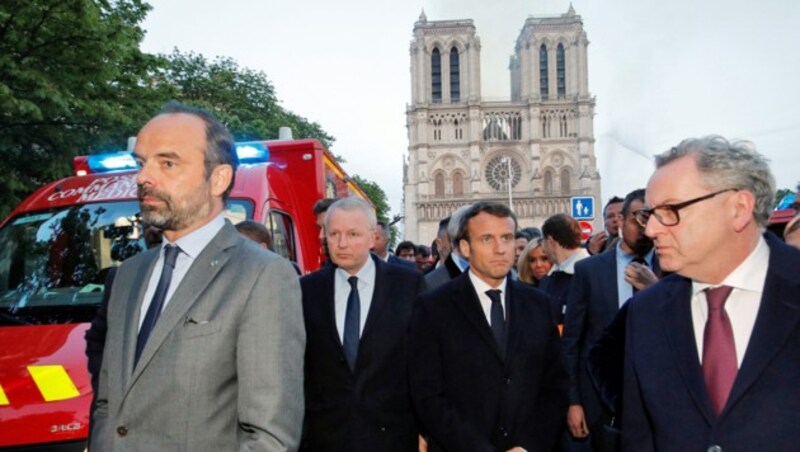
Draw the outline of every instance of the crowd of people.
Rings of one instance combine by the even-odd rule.
[[[656,158],[656,169],[646,186],[604,205],[604,230],[582,242],[578,221],[562,213],[547,218],[539,228],[520,228],[514,213],[503,203],[482,201],[460,208],[441,221],[431,248],[404,241],[389,253],[390,231],[367,203],[355,197],[320,201],[313,208],[328,261],[319,271],[300,277],[289,262],[268,251],[271,242],[256,222],[234,228],[221,214],[237,165],[229,132],[207,112],[173,103],[141,129],[133,154],[140,166],[137,178],[143,220],[164,235],[150,250],[124,262],[110,282],[102,326],[94,325],[86,335],[93,367],[96,400],[93,404],[90,450],[439,451],[706,451],[793,450],[793,431],[800,422],[800,301],[797,296],[800,252],[765,230],[776,186],[767,162],[750,143],[714,136],[686,140]],[[795,219],[786,230],[787,239],[799,228]]]

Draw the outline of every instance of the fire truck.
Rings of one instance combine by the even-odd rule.
[[[18,206],[0,226],[0,378],[0,448],[34,446],[36,450],[80,451],[85,450],[92,394],[85,353],[84,335],[102,299],[105,273],[125,259],[145,249],[137,196],[136,167],[130,152],[75,157],[74,175],[51,183],[39,189]],[[313,271],[321,266],[321,245],[312,206],[318,199],[352,196],[368,199],[320,142],[313,139],[283,140],[236,143],[240,164],[236,174],[234,187],[226,204],[225,216],[234,223],[247,219],[259,221],[271,231],[274,251],[295,263],[304,274]]]

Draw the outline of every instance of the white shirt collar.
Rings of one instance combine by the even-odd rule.
[[[469,272],[468,270],[469,277],[478,294],[484,294],[486,291],[495,289],[500,290],[502,295],[504,295],[507,283],[507,277],[502,280],[501,284],[497,287],[493,287],[488,284],[477,276],[474,272],[471,266]]]
[[[197,258],[203,250],[213,239],[224,226],[225,222],[224,214],[221,212],[210,221],[204,225],[188,234],[180,238],[173,243],[180,248],[181,252],[193,259]],[[162,247],[171,243],[164,236]]]
[[[581,260],[590,257],[590,256],[587,250],[581,247],[561,264],[553,266],[548,274],[549,275],[557,271],[560,271],[569,274],[574,274],[574,265]]]
[[[769,263],[770,249],[762,235],[760,236],[757,245],[744,261],[743,261],[718,285],[709,284],[693,280],[692,285],[693,296],[710,287],[717,287],[722,285],[749,292],[761,292],[763,289]]]

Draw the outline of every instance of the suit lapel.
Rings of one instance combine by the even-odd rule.
[[[617,248],[615,247],[611,250],[600,255],[603,261],[601,265],[608,273],[600,271],[596,277],[600,278],[600,284],[602,288],[601,294],[606,294],[605,300],[609,315],[608,319],[611,320],[619,309],[619,293],[617,276]]]
[[[667,338],[685,384],[691,396],[709,424],[710,426],[716,417],[711,406],[706,390],[696,344],[691,311],[691,280],[682,277],[677,282],[669,287],[661,307],[666,325],[665,329]]]
[[[135,353],[141,309],[143,304],[145,294],[148,286],[148,282],[160,252],[161,248],[157,248],[159,249],[146,252],[139,267],[145,271],[138,271],[131,286],[134,290],[130,292],[124,308],[125,312],[125,317],[122,346],[122,360],[123,366],[121,378],[123,383],[122,388],[126,390],[129,386],[129,382],[133,371]]]
[[[482,309],[477,295],[476,290],[470,280],[467,271],[459,277],[451,298],[451,302],[457,305],[458,309],[465,315],[468,320],[492,349],[499,360],[503,362],[503,354],[492,333],[485,315]]]
[[[238,240],[242,240],[232,225],[226,222],[225,226],[203,250],[193,263],[161,314],[143,350],[136,368],[134,368],[128,388],[132,386],[169,334],[179,322],[183,321],[185,314],[225,266],[232,254],[230,248],[236,246]]]
[[[781,261],[780,250],[771,244],[770,262],[760,306],[744,358],[725,408],[722,414],[735,404],[754,383],[781,348],[791,334],[797,330],[800,317],[800,311],[797,301],[798,285],[796,277],[788,273],[797,269]]]

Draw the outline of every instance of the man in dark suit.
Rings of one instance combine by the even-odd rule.
[[[800,410],[800,301],[798,297],[800,253],[784,245],[770,233],[763,235],[771,210],[776,185],[766,160],[749,142],[730,142],[716,135],[698,139],[688,139],[656,158],[656,170],[647,184],[647,207],[636,216],[654,242],[662,270],[676,272],[640,293],[630,302],[626,332],[626,350],[623,410],[623,448],[627,451],[763,451],[796,450]]]
[[[388,248],[391,240],[389,227],[384,221],[378,221],[375,230],[375,243],[371,251],[379,258],[385,262],[395,265],[399,265],[416,269],[414,262],[400,258],[389,252]]]
[[[303,413],[302,358],[305,340],[299,281],[289,262],[240,236],[223,215],[224,201],[231,189],[237,162],[232,136],[210,113],[172,102],[140,130],[133,153],[140,168],[136,178],[143,220],[163,231],[163,245],[126,260],[117,270],[108,304],[108,329],[99,381],[91,442],[93,450],[181,450],[204,451],[237,450],[294,450],[299,443]]]
[[[582,438],[589,436],[594,452],[605,451],[603,427],[610,422],[612,413],[604,407],[593,386],[586,369],[588,352],[605,328],[612,320],[621,306],[637,291],[657,282],[656,274],[651,269],[655,269],[657,262],[654,256],[652,240],[644,234],[644,228],[637,223],[635,212],[644,206],[645,189],[637,189],[625,197],[622,207],[623,221],[619,229],[621,239],[614,248],[576,263],[575,271],[568,294],[563,335],[563,345],[567,369],[570,379],[570,406],[567,417],[567,425],[573,437]],[[624,369],[620,365],[619,375]]]
[[[328,210],[325,220],[325,230],[331,259],[334,264],[302,278],[301,283],[307,338],[305,369],[306,416],[301,451],[412,451],[417,449],[418,429],[413,413],[408,387],[407,358],[407,329],[414,300],[425,288],[423,275],[414,269],[388,264],[369,253],[374,241],[375,215],[370,206],[360,199],[352,197],[336,201]]]
[[[566,378],[560,354],[559,335],[546,297],[541,291],[507,277],[514,263],[514,234],[517,219],[503,203],[479,202],[470,207],[463,215],[457,237],[460,250],[470,263],[469,270],[454,280],[419,297],[415,306],[409,335],[411,394],[424,430],[429,436],[429,451],[550,451],[555,443],[566,412]]]
[[[461,207],[453,212],[448,223],[445,236],[449,242],[449,252],[446,257],[443,257],[442,263],[434,270],[426,275],[426,282],[429,290],[434,289],[461,275],[468,266],[468,261],[461,254],[456,241],[461,218],[470,206],[468,205]],[[437,241],[442,237],[440,233]]]

